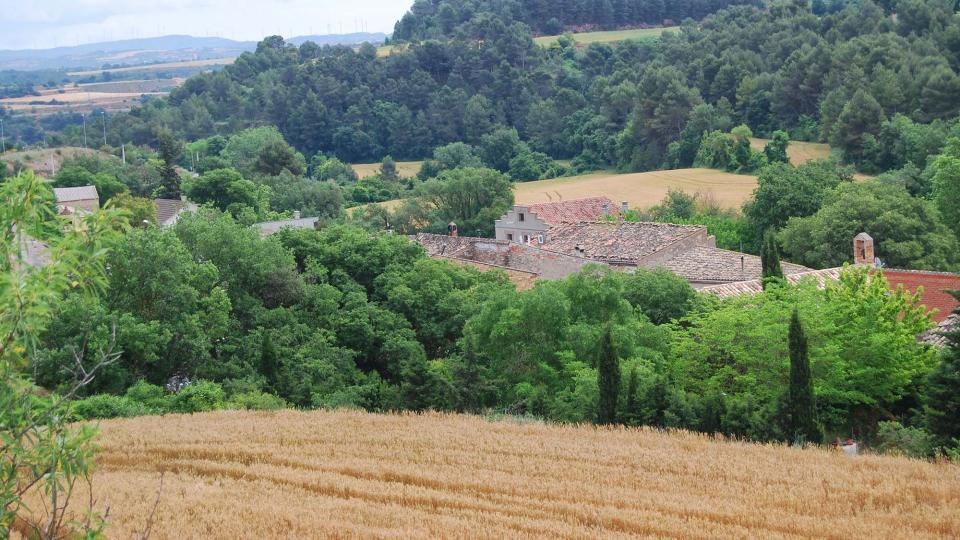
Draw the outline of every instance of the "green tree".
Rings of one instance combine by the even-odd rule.
[[[943,444],[956,446],[960,441],[960,329],[955,329],[946,335],[948,343],[941,355],[937,367],[931,374],[928,380],[923,404],[927,428],[940,439]],[[952,291],[953,296],[960,301],[960,291]],[[954,313],[960,317],[960,307]]]
[[[767,230],[777,230],[784,226],[789,218],[809,216],[821,208],[826,191],[848,179],[846,172],[830,161],[814,161],[795,168],[783,163],[772,164],[760,170],[758,177],[758,186],[754,191],[752,199],[744,204],[744,213],[758,235]]]
[[[153,225],[157,224],[157,210],[154,201],[148,198],[134,197],[127,192],[115,196],[111,199],[113,207],[124,211],[129,225],[133,227],[143,227],[149,224]]]
[[[505,172],[509,170],[511,160],[526,147],[521,142],[517,130],[513,128],[499,127],[481,138],[480,153],[486,165],[501,172]]]
[[[808,347],[808,341],[803,329],[798,310],[794,309],[791,318],[788,337],[790,356],[790,369],[788,401],[788,432],[793,441],[818,443],[821,439],[819,428],[817,424],[814,390],[810,366]]]
[[[864,157],[864,136],[868,134],[876,136],[885,120],[882,108],[875,98],[865,90],[861,89],[856,91],[844,107],[839,116],[830,141],[832,145],[842,149],[846,161],[853,163],[860,163]]]
[[[764,236],[764,240],[760,255],[761,259],[763,288],[765,288],[770,282],[784,279],[784,274],[781,265],[779,251],[775,234],[773,231],[767,231]]]
[[[770,141],[764,146],[764,153],[769,163],[789,163],[789,159],[787,153],[787,148],[789,144],[789,135],[784,131],[778,130],[773,133]]]
[[[445,233],[449,222],[456,222],[461,235],[468,236],[492,236],[494,222],[513,205],[514,200],[511,182],[508,177],[492,169],[463,168],[443,172],[436,178],[421,185],[415,194],[430,205],[429,215],[425,216],[429,221],[431,230]]]
[[[597,419],[599,424],[611,424],[617,422],[617,410],[619,402],[620,382],[620,362],[613,344],[612,329],[609,324],[603,332],[598,367],[599,405]]]
[[[396,182],[400,179],[396,163],[391,156],[386,156],[382,161],[379,174],[382,180],[386,182]]]
[[[937,157],[932,166],[933,176],[933,192],[935,201],[945,222],[952,228],[958,239],[960,239],[960,138],[950,138],[943,153]]]
[[[252,181],[244,179],[240,173],[234,169],[216,169],[207,172],[189,182],[186,187],[186,192],[191,200],[198,203],[209,203],[222,210],[234,209],[238,206],[256,208],[258,201],[258,187]]]
[[[128,191],[127,186],[113,175],[106,172],[92,173],[78,164],[62,168],[54,178],[53,187],[72,187],[92,185],[96,187],[101,205],[105,205],[107,201],[121,193]]]
[[[274,389],[277,383],[280,369],[280,360],[275,346],[274,346],[270,332],[263,331],[260,347],[259,371],[266,379],[266,389]]]
[[[177,199],[181,196],[181,179],[177,167],[177,163],[182,155],[184,145],[173,134],[170,130],[162,129],[156,133],[157,148],[162,162],[160,169],[161,190],[159,194],[160,198]]]
[[[75,426],[68,424],[68,400],[93,379],[99,368],[113,360],[113,352],[105,349],[89,370],[79,368],[78,379],[62,396],[42,397],[23,370],[36,350],[41,333],[52,320],[51,314],[72,288],[94,293],[104,286],[105,257],[120,225],[114,212],[102,211],[86,216],[82,227],[67,227],[63,234],[48,237],[50,258],[44,267],[26,264],[21,249],[26,234],[36,235],[46,228],[45,223],[55,219],[50,204],[52,195],[43,180],[25,171],[0,185],[0,344],[0,452],[4,456],[0,463],[0,536],[9,536],[14,522],[22,519],[28,530],[25,534],[44,538],[43,529],[85,537],[99,537],[105,524],[90,503],[86,513],[73,514],[66,509],[79,483],[90,478],[96,450],[92,440],[96,432],[92,426]],[[29,519],[24,501],[29,498],[40,499],[46,511],[38,515],[36,506]]]

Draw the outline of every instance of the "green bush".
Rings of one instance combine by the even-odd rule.
[[[896,421],[886,421],[879,423],[875,447],[879,452],[916,458],[922,458],[934,455],[936,448],[935,439],[932,434],[923,429],[914,427],[906,427]]]
[[[225,393],[220,385],[216,383],[205,381],[198,381],[188,385],[173,397],[172,404],[173,411],[183,413],[191,413],[223,409],[226,404],[226,398]]]
[[[129,417],[147,414],[144,406],[126,397],[106,394],[98,394],[73,403],[72,416],[77,420],[85,420],[106,418]]]
[[[284,400],[274,395],[262,392],[253,391],[232,395],[227,404],[227,407],[233,409],[258,410],[277,410],[285,408],[287,405]]]
[[[171,403],[172,399],[162,387],[148,383],[142,380],[127,389],[125,396],[131,400],[142,405],[152,413],[161,413],[168,412],[171,408]]]

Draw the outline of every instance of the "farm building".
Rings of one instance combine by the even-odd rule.
[[[592,197],[567,201],[524,205],[520,204],[516,205],[495,222],[495,239],[526,244],[544,243],[544,236],[550,229],[561,225],[596,220],[608,215],[619,215],[619,211],[608,197]],[[626,211],[626,202],[622,208]]]
[[[72,214],[93,212],[99,208],[99,195],[95,186],[90,185],[86,186],[55,188],[53,190],[58,210],[62,214]]]

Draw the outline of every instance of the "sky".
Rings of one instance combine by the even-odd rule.
[[[364,31],[390,33],[393,25],[412,4],[412,0],[11,0],[11,5],[0,10],[0,49],[41,49],[98,42],[176,34],[222,37],[239,40],[258,40],[268,35],[296,36]]]

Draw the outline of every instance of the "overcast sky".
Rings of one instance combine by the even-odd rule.
[[[391,32],[394,23],[412,4],[412,0],[9,0],[10,5],[0,8],[0,49],[50,48],[96,42],[174,34],[187,34],[197,36],[217,36],[240,40],[258,40],[267,35],[279,34],[285,37],[313,34],[348,33],[358,31]]]

